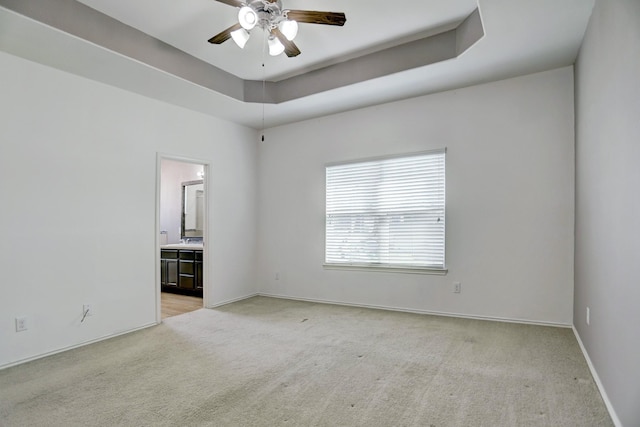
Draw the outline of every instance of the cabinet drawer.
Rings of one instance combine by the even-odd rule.
[[[179,287],[181,288],[190,289],[194,289],[195,287],[194,277],[192,276],[188,276],[180,275],[179,280]]]
[[[178,250],[161,250],[161,259],[178,259]]]
[[[186,261],[186,262],[181,260],[180,263],[179,267],[180,271],[180,274],[187,274],[191,275],[195,274],[194,266],[193,262]]]
[[[180,260],[194,260],[195,258],[195,252],[193,251],[184,250],[180,250],[179,255]]]

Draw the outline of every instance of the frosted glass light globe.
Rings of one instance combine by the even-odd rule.
[[[278,39],[274,37],[270,37],[268,40],[269,50],[269,54],[272,56],[276,56],[284,52],[285,48],[283,44]]]
[[[254,28],[258,21],[258,17],[255,11],[251,8],[247,6],[243,6],[238,13],[238,19],[240,24],[244,29],[248,31]]]
[[[283,33],[288,40],[293,41],[297,34],[298,30],[298,25],[296,21],[288,20],[280,22],[279,27],[280,31]]]

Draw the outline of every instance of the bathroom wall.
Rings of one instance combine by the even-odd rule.
[[[167,232],[167,243],[179,243],[181,239],[181,229],[182,185],[183,182],[201,179],[197,174],[203,170],[203,165],[183,162],[166,159],[162,159],[161,166],[161,184],[160,207],[160,230]]]

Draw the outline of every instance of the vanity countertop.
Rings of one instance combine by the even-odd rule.
[[[203,246],[200,242],[200,244],[192,243],[187,244],[183,243],[178,243],[176,244],[171,244],[161,245],[161,249],[174,249],[195,250],[203,250]]]

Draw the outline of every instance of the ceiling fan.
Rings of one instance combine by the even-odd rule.
[[[289,57],[295,57],[301,53],[293,41],[298,31],[298,23],[306,23],[343,26],[346,21],[345,13],[284,9],[281,0],[215,0],[222,3],[239,8],[237,23],[209,39],[208,42],[214,44],[220,44],[232,38],[240,48],[244,48],[250,36],[250,31],[257,26],[268,32],[269,55],[276,56],[283,52]]]

